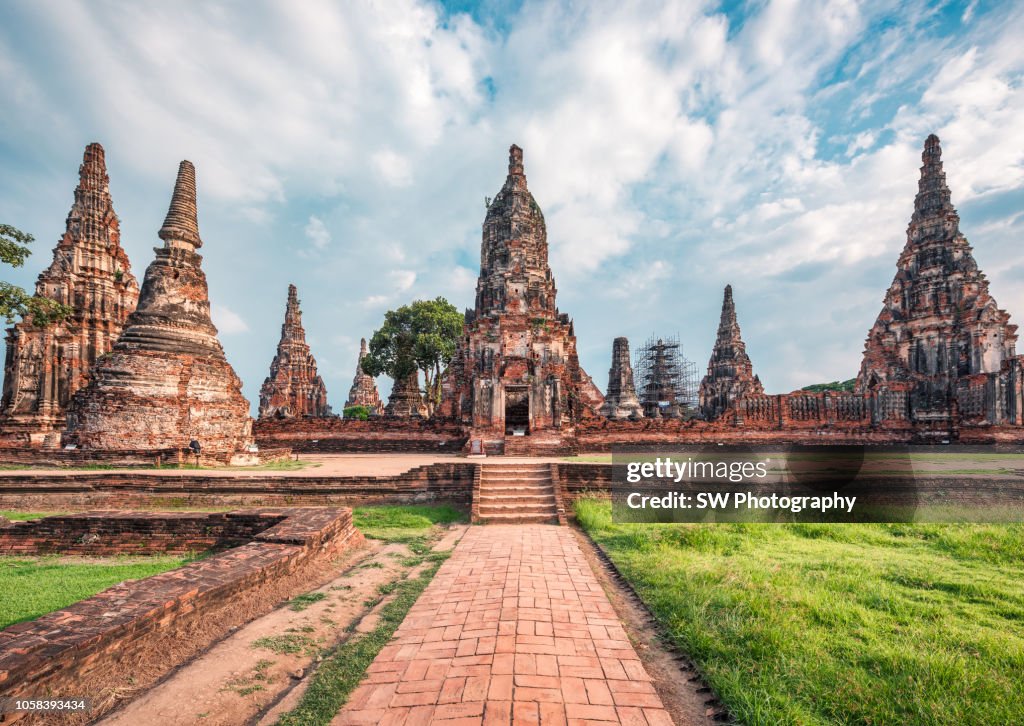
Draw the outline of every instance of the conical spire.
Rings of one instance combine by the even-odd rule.
[[[753,375],[752,364],[745,348],[737,318],[731,285],[726,285],[717,337],[709,362],[707,374],[701,382],[699,396],[702,413],[708,419],[716,419],[738,399],[746,395],[763,393],[763,388],[757,376]]]
[[[738,327],[732,288],[730,283],[725,286],[720,322],[719,332],[728,331],[734,326]]]
[[[292,327],[301,326],[301,311],[299,307],[299,302],[297,296],[297,289],[294,284],[290,284],[288,290],[285,319],[285,328]]]
[[[374,379],[365,372],[362,367],[362,361],[369,354],[366,338],[361,338],[360,347],[354,379],[345,405],[346,409],[355,406],[363,406],[367,408],[372,416],[377,416],[383,414],[384,408],[379,396]]]
[[[626,418],[643,418],[643,411],[635,388],[634,375],[630,362],[629,342],[626,337],[618,337],[613,340],[612,361],[609,373],[609,382],[604,402],[599,411],[604,416],[615,419]]]
[[[104,149],[98,142],[92,142],[86,146],[79,170],[79,181],[74,192],[74,202],[67,217],[64,244],[75,246],[85,243],[92,243],[104,246],[119,245],[119,221],[114,211],[109,190],[109,178],[106,170]]]
[[[94,141],[85,147],[63,233],[53,251],[52,263],[37,277],[35,292],[74,308],[71,318],[51,326],[36,326],[31,317],[8,330],[3,396],[0,400],[0,436],[13,435],[26,445],[31,438],[64,426],[68,397],[82,387],[98,358],[110,351],[129,313],[135,309],[140,291],[128,258],[120,243],[119,223],[111,197],[103,147]]]
[[[105,164],[105,152],[101,144],[93,142],[86,146],[79,172],[79,181],[78,190],[108,193],[109,181]]]
[[[512,144],[509,149],[509,153],[508,176],[504,185],[506,189],[513,189],[523,191],[527,190],[527,183],[524,169],[523,156],[523,150],[517,144]]]
[[[362,365],[362,361],[368,354],[368,349],[367,342],[365,338],[361,338],[360,345],[360,349],[357,362],[357,376],[363,373]]]
[[[330,415],[330,408],[327,404],[327,393],[323,380],[317,373],[316,361],[305,338],[296,286],[290,283],[288,290],[285,317],[276,354],[271,363],[269,376],[265,380],[260,392],[259,417],[263,419],[273,417],[282,418],[311,416],[322,417]]]
[[[202,246],[202,241],[199,235],[197,212],[195,171],[191,162],[183,159],[180,163],[172,198],[166,218],[159,232],[159,237],[170,245],[174,241],[184,242],[198,248]]]
[[[941,218],[951,215],[956,217],[956,211],[951,202],[951,193],[947,184],[942,162],[940,140],[934,133],[926,139],[922,156],[922,165],[918,191],[914,204],[914,212],[911,223],[919,224],[929,219]]]
[[[523,154],[522,148],[515,144],[512,144],[509,149],[509,166],[508,170],[509,176],[524,175]]]

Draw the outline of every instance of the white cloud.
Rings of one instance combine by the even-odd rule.
[[[211,317],[215,325],[220,333],[229,335],[241,333],[249,331],[249,327],[245,320],[237,313],[226,306],[218,304],[213,304],[211,308]]]
[[[331,235],[323,221],[315,215],[311,215],[304,229],[306,237],[315,249],[320,251],[324,250],[330,245],[331,239]]]
[[[372,162],[377,172],[387,184],[396,187],[407,186],[413,182],[411,166],[408,159],[389,149],[385,149],[373,155]]]

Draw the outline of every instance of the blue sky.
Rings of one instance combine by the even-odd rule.
[[[602,388],[606,384],[612,338],[679,333],[686,354],[704,368],[713,342],[723,286],[732,282],[748,353],[770,393],[855,375],[866,336],[893,275],[910,217],[924,137],[939,134],[954,202],[996,299],[1019,322],[1024,315],[1024,8],[1020,3],[750,2],[703,3],[331,2],[122,3],[33,0],[0,4],[0,82],[6,105],[0,117],[0,219],[37,236],[35,255],[5,278],[31,286],[61,234],[85,144],[103,143],[125,247],[140,280],[152,256],[180,158],[196,164],[204,263],[221,340],[253,403],[275,352],[289,282],[298,285],[307,333],[336,411],[348,393],[360,336],[369,337],[387,309],[414,299],[444,295],[461,309],[473,303],[485,199],[503,183],[509,143],[523,145],[530,188],[545,212],[560,308],[575,318],[581,361]]]

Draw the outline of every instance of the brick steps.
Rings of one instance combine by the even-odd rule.
[[[481,466],[478,504],[478,521],[497,523],[545,523],[558,521],[557,504],[550,466],[546,464],[490,464]]]

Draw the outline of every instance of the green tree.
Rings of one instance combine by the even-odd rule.
[[[368,420],[370,412],[366,406],[358,405],[346,407],[343,410],[343,417],[349,419]]]
[[[44,326],[70,316],[73,309],[50,298],[30,294],[22,288],[7,282],[0,281],[0,315],[10,324],[19,315],[26,319],[31,319],[34,324]],[[34,239],[32,235],[21,231],[10,225],[0,224],[0,261],[9,264],[13,267],[21,267],[31,252],[28,246]]]
[[[463,331],[464,316],[442,296],[432,300],[419,300],[386,313],[383,326],[374,333],[369,344],[369,352],[362,362],[362,369],[371,376],[385,374],[397,381],[418,370],[423,372],[425,383],[425,402],[431,416],[441,400],[441,375],[454,354],[457,342]]]

